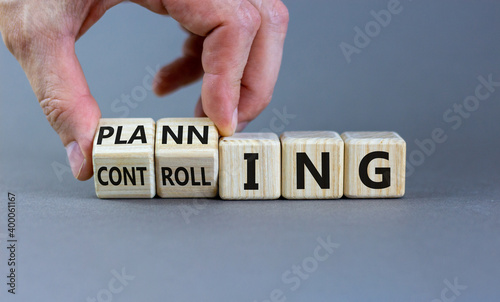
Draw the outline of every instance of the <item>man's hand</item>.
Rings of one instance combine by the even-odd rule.
[[[278,75],[288,22],[288,12],[281,0],[138,0],[132,1],[160,14],[167,14],[179,22],[190,34],[184,46],[184,56],[161,69],[155,78],[154,89],[158,95],[164,95],[203,76],[201,97],[195,109],[196,116],[208,116],[214,121],[222,135],[232,135],[235,130],[240,130],[269,104]],[[73,173],[77,179],[86,180],[92,176],[92,141],[100,115],[99,107],[91,94],[75,52],[75,41],[100,19],[106,11],[124,0],[0,0],[0,29],[4,42],[20,63],[25,72],[49,122],[58,134],[66,148]]]

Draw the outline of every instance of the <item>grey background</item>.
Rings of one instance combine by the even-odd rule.
[[[100,200],[95,197],[93,181],[79,182],[73,179],[66,162],[64,149],[57,136],[45,120],[22,70],[4,46],[0,46],[0,241],[0,300],[17,301],[85,301],[107,288],[114,269],[135,276],[120,293],[113,294],[112,301],[265,301],[274,289],[282,289],[287,301],[429,301],[440,298],[447,279],[468,287],[455,295],[456,301],[499,301],[500,205],[499,138],[500,91],[496,91],[455,130],[443,118],[443,113],[474,93],[480,74],[500,82],[500,3],[493,1],[401,1],[403,10],[348,64],[339,47],[342,41],[353,44],[355,26],[363,27],[373,19],[369,11],[386,8],[388,1],[286,1],[291,17],[281,74],[272,103],[246,131],[256,131],[271,127],[278,132],[286,130],[395,130],[407,140],[408,155],[418,149],[415,140],[429,139],[434,128],[442,128],[448,139],[421,162],[407,181],[407,196],[398,200],[264,201],[179,200]],[[119,117],[122,113],[112,109],[111,104],[123,94],[131,94],[147,74],[146,68],[166,63],[179,55],[184,34],[171,19],[155,15],[133,4],[122,4],[112,9],[78,42],[77,50],[93,94],[99,102],[104,117]],[[130,110],[129,117],[190,117],[201,87],[196,84],[160,100],[148,91],[145,100]],[[18,295],[6,295],[6,257],[5,240],[7,192],[15,193],[18,201]],[[319,237],[328,238],[340,246],[293,292],[282,280],[282,274],[312,256]],[[276,123],[276,111],[297,115],[285,124]],[[455,294],[449,290],[445,295],[451,299]]]

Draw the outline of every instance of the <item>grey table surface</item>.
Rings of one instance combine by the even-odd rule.
[[[275,200],[269,201],[175,200],[99,200],[95,195],[93,181],[79,182],[72,178],[60,141],[43,117],[20,66],[2,45],[0,51],[0,301],[447,301],[498,301],[500,297],[500,122],[500,88],[493,87],[488,98],[462,118],[446,121],[445,114],[474,94],[481,77],[500,81],[500,3],[493,1],[469,2],[400,1],[402,10],[348,63],[340,47],[342,42],[354,44],[355,27],[363,28],[375,18],[369,12],[387,8],[389,1],[316,1],[287,1],[291,18],[281,74],[272,103],[246,131],[331,130],[395,130],[407,140],[409,172],[404,199]],[[78,44],[77,50],[94,96],[99,100],[104,117],[165,117],[190,116],[201,88],[197,83],[160,101],[146,88],[147,96],[125,112],[116,112],[110,104],[140,87],[149,70],[178,56],[184,35],[169,18],[156,16],[130,3],[114,7]],[[7,192],[15,193],[17,201],[17,295],[7,294]],[[428,140],[436,128],[442,129],[447,139],[425,154],[416,141]]]

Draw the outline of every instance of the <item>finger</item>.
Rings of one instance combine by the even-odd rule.
[[[274,88],[277,81],[282,58],[283,48],[288,25],[289,15],[286,7],[280,0],[248,0],[259,10],[261,17],[261,25],[255,38],[243,76],[239,105],[239,128],[242,129],[247,123],[255,118],[264,110],[271,100]]]
[[[203,109],[201,98],[200,98],[195,106],[194,115],[196,117],[207,117]],[[240,132],[243,131],[248,124],[247,122],[241,122],[240,124],[239,122],[235,130],[236,132]]]
[[[75,53],[74,46],[74,40],[68,39],[64,41],[58,41],[57,47],[46,47],[46,53],[42,55],[33,53],[21,62],[42,108],[54,130],[58,133],[66,149],[73,175],[80,180],[88,180],[92,175],[92,148],[93,138],[101,113],[95,100],[91,95],[82,70]]]
[[[243,74],[254,38],[260,25],[260,17],[255,9],[250,3],[243,1],[241,7],[247,6],[241,14],[239,18],[217,28],[207,37],[202,58],[205,73],[202,86],[202,100],[204,112],[216,123],[222,135],[227,136],[232,135],[236,129],[238,121],[238,105],[240,97],[241,87],[241,81]]]
[[[164,67],[157,73],[153,82],[153,88],[156,94],[160,96],[170,93],[183,86],[190,84],[199,79],[203,76],[203,68],[201,62],[201,53],[202,55],[204,37],[192,34],[190,34],[184,45],[182,57],[169,64]]]
[[[260,13],[247,1],[228,1],[223,5],[214,1],[202,1],[203,6],[197,1],[165,1],[167,9],[170,15],[190,31],[201,36],[206,36],[203,46],[202,63],[204,74],[201,94],[203,111],[214,121],[222,135],[232,135],[236,127],[238,112],[237,108],[240,96],[241,81],[253,41],[260,25]]]

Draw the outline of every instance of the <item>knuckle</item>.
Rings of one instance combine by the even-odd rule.
[[[52,98],[46,98],[42,100],[41,99],[40,104],[45,115],[48,121],[55,131],[59,134],[62,129],[63,131],[62,127],[65,123],[66,118],[67,120],[66,114],[67,110],[64,102],[58,99]]]
[[[10,26],[6,29],[2,31],[2,36],[5,44],[8,50],[17,58],[21,58],[26,54],[30,52],[31,47],[33,39],[28,35],[23,34],[22,29],[21,31],[22,26],[18,25],[13,25],[15,26]]]
[[[36,54],[44,54],[49,48],[53,44],[52,37],[35,24],[22,21],[15,21],[7,26],[2,32],[2,36],[5,44],[9,51],[19,60],[25,60]]]
[[[19,59],[29,52],[33,43],[33,39],[34,35],[30,34],[30,24],[34,23],[32,19],[28,18],[21,12],[24,6],[22,4],[4,3],[0,3],[0,28],[3,40],[7,48],[15,57]]]
[[[271,8],[267,11],[268,18],[269,20],[269,24],[277,29],[277,30],[282,31],[286,31],[289,21],[289,12],[286,6],[283,2],[278,0],[279,1],[275,1]]]
[[[12,54],[14,49],[12,41],[9,35],[3,31],[2,33],[2,37],[3,41],[7,48]]]
[[[2,5],[0,0],[0,27],[3,39],[5,44],[11,53],[18,59],[24,59],[32,54],[39,53],[43,54],[49,49],[56,47],[58,41],[76,34],[72,25],[73,15],[65,11],[52,3],[46,3],[38,5],[32,5],[28,3],[7,4]]]
[[[244,6],[242,5],[238,11],[236,15],[237,20],[236,21],[240,27],[250,34],[255,35],[260,27],[261,23],[261,16],[258,10],[253,7],[252,5],[248,5]]]

